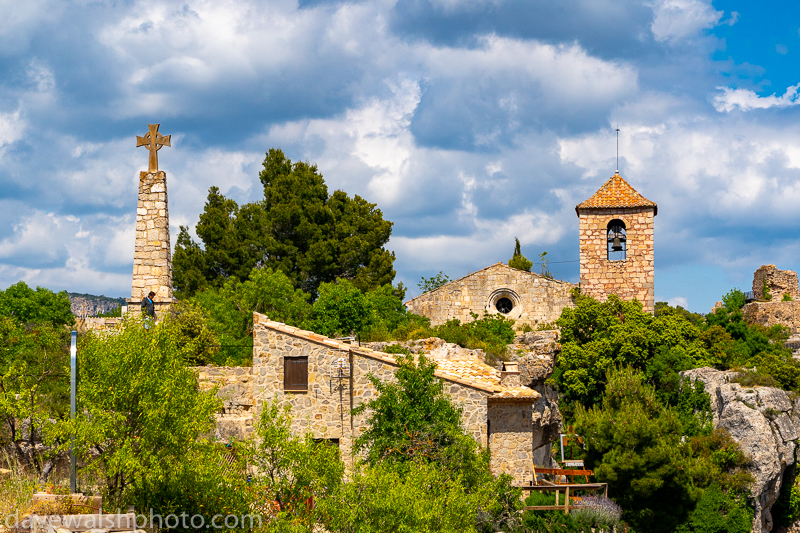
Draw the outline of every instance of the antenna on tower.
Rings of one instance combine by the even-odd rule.
[[[617,126],[616,130],[616,142],[617,146],[616,161],[616,172],[619,173],[619,134],[620,130]]]

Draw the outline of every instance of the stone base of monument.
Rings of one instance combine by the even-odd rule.
[[[171,306],[178,301],[176,298],[171,300],[161,301],[154,301],[154,306],[157,320],[159,320],[165,316]],[[135,316],[141,315],[141,299],[126,298],[126,302],[127,308],[129,313]]]

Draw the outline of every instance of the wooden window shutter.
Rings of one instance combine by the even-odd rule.
[[[308,390],[308,357],[284,357],[284,390],[303,391]]]

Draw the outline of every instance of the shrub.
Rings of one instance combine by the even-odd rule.
[[[507,350],[507,345],[513,342],[515,336],[514,321],[506,319],[502,314],[486,314],[478,320],[478,314],[472,313],[473,321],[464,323],[457,319],[452,319],[443,324],[433,328],[434,335],[448,342],[470,349],[483,349],[487,356],[487,360],[490,364],[498,359],[505,359]]]
[[[452,280],[446,275],[441,271],[437,274],[429,278],[421,277],[420,283],[418,281],[418,286],[422,291],[423,293],[432,291],[450,282]]]
[[[787,302],[787,301],[791,301],[793,300],[791,296],[787,293],[784,293],[782,297],[782,301]]]
[[[525,271],[530,272],[532,267],[533,263],[521,254],[521,248],[520,244],[519,239],[515,237],[515,247],[512,258],[508,262],[509,267]]]
[[[718,485],[714,484],[707,488],[702,494],[695,508],[691,513],[687,521],[676,528],[676,533],[747,533],[752,530],[753,511],[747,507],[745,498],[736,496],[729,492],[723,492]]]
[[[614,527],[619,524],[621,515],[621,508],[610,499],[602,496],[587,496],[580,499],[576,506],[574,511],[576,519],[586,522],[596,527],[603,529],[609,529]]]
[[[731,379],[731,383],[738,383],[745,387],[751,388],[760,386],[773,387],[778,387],[778,383],[775,378],[770,375],[758,372],[759,371],[745,371],[739,373]]]
[[[9,466],[9,471],[6,475],[0,474],[0,525],[9,526],[17,522],[28,507],[32,497],[38,485],[34,476],[26,475],[16,461],[3,454],[5,461],[5,466]]]

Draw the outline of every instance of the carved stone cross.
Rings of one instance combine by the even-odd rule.
[[[158,164],[157,151],[163,146],[171,146],[170,141],[171,135],[163,136],[158,132],[160,124],[148,124],[149,132],[143,137],[137,136],[137,147],[146,146],[149,151],[149,163],[148,172],[158,172]]]

